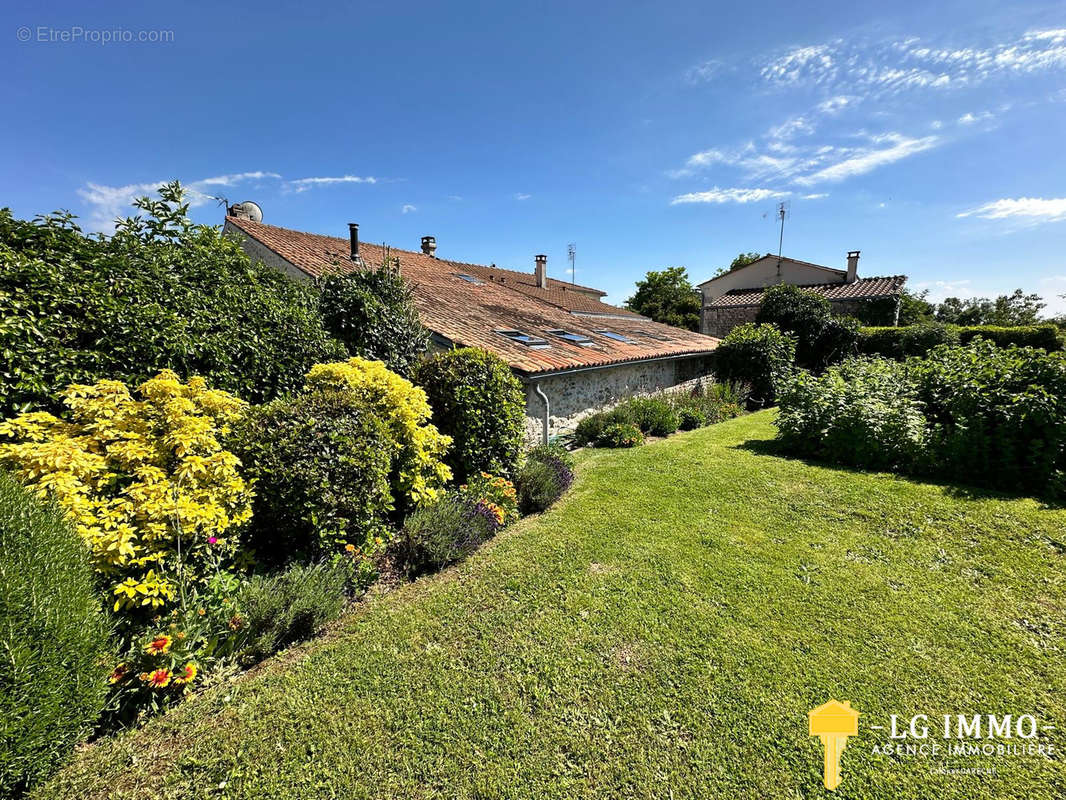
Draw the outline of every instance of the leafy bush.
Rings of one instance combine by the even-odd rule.
[[[679,426],[679,416],[667,398],[660,396],[649,396],[647,397],[635,397],[628,400],[622,406],[627,414],[627,420],[638,427],[643,434],[653,436],[667,436],[677,431]]]
[[[1053,352],[1063,350],[1063,340],[1055,324],[1016,327],[974,326],[963,327],[936,322],[932,322],[902,327],[864,328],[860,331],[859,352],[868,355],[879,355],[900,360],[910,356],[923,356],[937,346],[944,344],[966,344],[978,337],[991,341],[1002,347],[1013,345],[1024,347],[1037,347]]]
[[[108,628],[93,586],[93,578],[84,547],[59,509],[43,506],[7,474],[0,473],[0,797],[16,796],[48,776],[90,732],[105,703],[108,650]]]
[[[316,365],[309,373],[304,393],[253,409],[235,428],[230,442],[258,487],[247,541],[261,559],[269,563],[283,563],[294,558],[308,560],[336,554],[348,543],[370,557],[389,538],[388,517],[434,496],[451,475],[440,459],[449,441],[427,422],[430,412],[423,391],[384,367],[382,363],[355,358],[339,364]]]
[[[518,495],[518,509],[524,514],[541,512],[553,505],[572,485],[574,478],[574,464],[572,455],[560,445],[539,445],[528,452],[516,475],[515,485]]]
[[[689,401],[678,405],[676,409],[679,421],[679,429],[687,431],[695,429],[707,425],[709,421],[706,413],[701,404]]]
[[[354,357],[345,362],[314,365],[306,376],[305,392],[332,390],[345,393],[375,412],[385,424],[390,440],[378,444],[391,450],[393,483],[393,500],[401,511],[424,500],[432,499],[452,476],[449,467],[442,461],[452,441],[450,437],[442,434],[429,421],[432,413],[425,392],[402,377],[388,370],[383,363]]]
[[[977,340],[966,346],[938,346],[926,358],[913,358],[902,364],[881,359],[848,361],[820,378],[797,376],[783,393],[778,420],[781,439],[796,452],[859,466],[882,467],[1053,497],[1066,495],[1066,353],[1051,353],[1035,348],[998,347],[989,341]]]
[[[909,362],[917,392],[931,426],[932,454],[936,473],[980,484],[1058,496],[1066,490],[1066,352],[1051,353],[1035,348],[999,347],[989,341],[977,340],[963,347],[934,349],[926,359]]]
[[[1064,339],[1057,326],[1053,324],[1011,327],[987,326],[976,326],[959,328],[960,343],[966,344],[978,337],[988,340],[1002,347],[1011,346],[1042,348],[1050,352],[1060,351],[1064,349]]]
[[[575,428],[574,435],[575,443],[579,446],[595,445],[598,441],[607,426],[617,423],[631,423],[627,407],[619,406],[607,411],[595,413],[580,420]]]
[[[244,640],[243,656],[247,662],[255,663],[293,644],[310,638],[329,622],[339,617],[345,605],[348,573],[341,562],[323,562],[309,565],[292,565],[282,573],[253,577],[240,593],[238,600]]]
[[[397,270],[385,263],[375,268],[327,275],[318,281],[321,314],[327,330],[345,345],[351,355],[382,362],[391,370],[405,377],[411,378],[417,363],[428,347],[429,333],[421,324],[411,289]]]
[[[922,356],[934,347],[943,344],[953,345],[959,343],[959,333],[956,327],[934,322],[930,322],[902,327],[864,328],[860,330],[859,351],[866,355],[878,355],[899,360],[912,356]]]
[[[796,353],[796,341],[794,337],[784,334],[774,325],[761,325],[748,323],[734,328],[722,341],[715,352],[716,372],[720,381],[746,384],[750,386],[751,396],[749,402],[754,405],[772,405],[775,399],[778,387],[793,372]]]
[[[349,391],[319,390],[276,401],[252,409],[234,431],[231,444],[257,486],[252,519],[245,542],[264,563],[278,564],[293,560],[313,560],[339,552],[339,548],[348,543],[371,552],[377,540],[387,537],[386,517],[395,507],[390,481],[393,457],[390,432],[377,410]]]
[[[16,476],[43,498],[55,498],[89,548],[91,560],[117,610],[154,612],[174,599],[178,587],[203,581],[237,550],[237,531],[251,516],[251,491],[239,472],[237,457],[223,449],[218,438],[242,411],[245,404],[223,391],[209,390],[201,377],[181,383],[173,372],[165,371],[138,387],[142,400],[134,399],[125,385],[114,380],[70,387],[62,394],[71,418],[67,422],[44,412],[31,412],[0,424],[0,435],[9,441],[0,445],[0,462],[14,469]]]
[[[597,446],[615,448],[629,448],[644,444],[644,436],[638,427],[630,423],[613,423],[606,426],[601,433],[597,441]]]
[[[433,411],[433,423],[444,433],[452,437],[453,446],[446,460],[459,480],[482,471],[511,475],[517,462],[523,437],[525,399],[521,383],[501,359],[486,351],[474,348],[462,348],[436,354],[418,366],[415,381],[425,390]]]
[[[30,222],[14,219],[8,209],[0,210],[0,345],[6,365],[0,378],[0,417],[37,407],[59,412],[56,396],[69,385],[114,378],[135,386],[166,367],[183,376],[199,374],[211,385],[257,402],[297,388],[311,364],[345,357],[344,348],[323,328],[314,287],[292,280],[271,267],[251,263],[239,244],[213,227],[190,223],[179,184],[162,187],[159,201],[143,199],[134,204],[146,214],[120,222],[113,238],[85,237],[69,215],[53,215]]]
[[[768,288],[765,292],[756,319],[757,323],[776,325],[781,331],[796,336],[796,364],[817,371],[822,371],[829,365],[855,353],[858,336],[859,323],[855,320],[832,317],[830,302],[824,297],[812,291],[788,284],[780,284]]]
[[[781,440],[791,451],[837,463],[882,469],[909,469],[918,464],[927,440],[926,423],[913,383],[908,380],[905,367],[892,360],[855,358],[831,368],[820,378],[801,371],[785,384],[780,395],[777,422]]]
[[[419,507],[407,519],[393,546],[393,552],[399,566],[410,576],[440,569],[465,557],[507,525],[518,517],[516,491],[513,485],[504,478],[485,473],[478,476],[467,484]]]

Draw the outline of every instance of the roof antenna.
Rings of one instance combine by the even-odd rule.
[[[576,283],[576,270],[575,266],[576,258],[576,243],[570,243],[568,246],[568,256],[570,267],[571,281],[572,285]]]
[[[777,216],[780,222],[779,245],[778,259],[780,260],[782,256],[783,238],[783,233],[785,220],[790,214],[790,203],[786,201],[782,201],[778,203],[777,212]]]

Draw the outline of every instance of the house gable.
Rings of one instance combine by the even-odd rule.
[[[704,304],[731,291],[742,289],[759,289],[782,283],[786,283],[800,286],[817,285],[838,282],[843,283],[847,276],[846,270],[839,270],[794,259],[767,254],[761,258],[745,266],[708,280],[698,285],[703,295]]]

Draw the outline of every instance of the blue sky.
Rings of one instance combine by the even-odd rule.
[[[577,244],[577,281],[602,287],[619,303],[646,270],[681,264],[698,283],[741,251],[777,251],[776,203],[790,202],[783,251],[798,258],[843,268],[847,250],[861,249],[860,275],[908,274],[911,287],[929,287],[935,297],[982,295],[1022,288],[1046,295],[1053,311],[1066,311],[1066,210],[1066,8],[1060,3],[975,2],[901,3],[669,3],[323,4],[112,4],[107,11],[72,3],[5,3],[1,13],[4,125],[0,129],[0,202],[24,217],[59,208],[74,210],[87,228],[107,230],[134,195],[175,177],[192,187],[195,219],[219,224],[223,215],[209,195],[260,202],[268,223],[340,236],[357,220],[364,239],[416,250],[422,234],[435,234],[441,257],[533,270],[533,254],[548,253],[549,274],[565,278],[567,243]]]

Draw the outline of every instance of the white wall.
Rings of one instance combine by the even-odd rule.
[[[833,283],[845,283],[846,272],[821,268],[784,258],[780,259],[780,271],[777,256],[761,257],[761,259],[743,268],[730,272],[706,282],[699,287],[703,294],[704,305],[716,298],[732,290],[763,288],[781,283],[786,283],[800,286]]]

